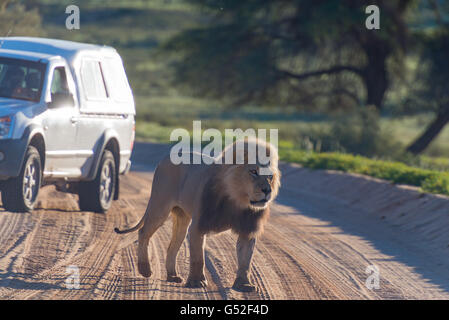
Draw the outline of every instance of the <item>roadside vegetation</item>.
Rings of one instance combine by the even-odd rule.
[[[345,172],[361,174],[390,181],[397,184],[405,184],[419,187],[422,191],[432,193],[449,195],[449,173],[433,170],[424,169],[410,166],[400,162],[388,161],[372,159],[366,157],[339,153],[321,153],[301,151],[293,148],[287,143],[280,142],[279,150],[280,158],[288,162],[298,163],[307,168],[314,169],[336,170]]]
[[[426,6],[427,1],[401,1],[405,6],[394,10],[397,1],[392,1],[393,21],[401,26],[381,34],[379,39],[372,39],[372,33],[362,33],[358,41],[389,48],[385,60],[371,62],[384,64],[390,80],[379,94],[368,92],[370,82],[383,77],[371,70],[364,51],[377,49],[353,47],[354,39],[338,42],[347,29],[339,29],[338,18],[333,13],[358,19],[358,13],[351,12],[338,1],[327,1],[328,5],[323,7],[317,2],[304,0],[292,2],[291,13],[297,3],[302,3],[307,9],[330,22],[328,33],[313,34],[323,23],[318,20],[295,30],[310,30],[311,34],[295,34],[307,47],[288,41],[260,38],[257,19],[262,18],[255,8],[260,8],[273,13],[266,22],[277,32],[278,18],[291,4],[284,3],[284,11],[273,2],[233,1],[223,10],[210,1],[157,0],[153,1],[127,0],[102,1],[88,0],[79,3],[81,11],[81,30],[65,30],[65,7],[73,1],[31,0],[18,8],[41,16],[41,27],[32,34],[114,46],[122,56],[136,100],[137,113],[136,140],[169,143],[170,132],[176,128],[192,129],[192,120],[202,120],[202,128],[279,129],[280,159],[315,169],[330,169],[363,174],[399,183],[414,185],[427,192],[449,194],[449,135],[447,97],[449,78],[446,37],[449,10],[444,1],[430,1],[437,6]],[[267,75],[268,67],[279,68],[287,72]],[[221,59],[232,59],[236,64],[222,68]],[[351,68],[337,68],[322,61],[346,64]],[[305,66],[318,66],[322,72],[319,76]],[[10,35],[29,35],[18,27]],[[237,31],[246,31],[246,42],[239,38]],[[407,44],[396,41],[397,37],[413,41]],[[281,64],[276,66],[266,65],[274,61],[274,55]],[[359,68],[366,74],[372,71],[369,77],[360,76]],[[232,56],[237,47],[242,49],[237,57]],[[4,26],[2,32],[6,35],[10,28]],[[329,88],[329,92],[321,92],[318,88]],[[351,28],[352,19],[348,22],[345,27]],[[334,52],[341,52],[342,56],[334,56]]]
[[[351,173],[361,174],[393,182],[393,183],[410,185],[418,187],[424,192],[439,194],[449,195],[449,174],[448,170],[449,166],[447,158],[434,158],[425,156],[402,158],[402,161],[396,160],[390,157],[380,158],[370,158],[359,155],[339,152],[317,152],[313,150],[311,140],[304,140],[303,144],[303,148],[298,147],[293,140],[285,139],[279,140],[279,156],[282,161],[299,164],[306,168],[324,170],[336,170]],[[138,127],[137,137],[142,141],[148,141],[162,143],[177,143],[169,140],[170,133],[179,126],[173,125],[161,125],[157,123],[143,122]],[[226,123],[219,124],[205,120],[202,124],[207,123],[213,124],[202,128],[202,129],[223,127],[223,135],[226,127]],[[271,125],[261,122],[256,122],[247,128],[263,128],[267,129]],[[191,123],[185,127],[191,126]]]

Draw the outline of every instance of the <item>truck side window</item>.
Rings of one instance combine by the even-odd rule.
[[[108,90],[111,94],[114,100],[122,102],[128,102],[132,100],[132,94],[125,72],[122,61],[118,58],[109,58],[104,59],[104,68],[102,68],[105,77]]]
[[[107,98],[107,92],[105,86],[101,67],[99,61],[91,60],[84,60],[82,64],[81,71],[82,84],[85,94],[87,100],[102,100]]]
[[[51,87],[51,94],[62,94],[67,93],[69,92],[66,74],[65,69],[64,67],[56,67],[54,71]]]

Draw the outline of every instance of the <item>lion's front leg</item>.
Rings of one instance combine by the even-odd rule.
[[[200,232],[194,227],[190,232],[190,237],[189,241],[190,243],[190,272],[188,278],[186,282],[186,287],[193,288],[207,287],[207,282],[205,278],[204,271],[204,249],[205,235]]]
[[[238,268],[236,277],[235,281],[233,285],[233,289],[237,291],[247,292],[251,292],[255,290],[255,288],[249,281],[248,275],[251,262],[256,241],[256,238],[249,238],[246,236],[239,235],[236,248],[237,252],[238,264]]]

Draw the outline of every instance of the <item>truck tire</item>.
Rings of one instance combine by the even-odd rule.
[[[78,194],[79,196],[79,206],[81,211],[91,211],[99,213],[106,213],[112,203],[114,197],[117,180],[115,162],[113,154],[108,150],[104,150],[95,179],[92,181],[80,182]]]
[[[18,177],[11,178],[4,182],[2,190],[2,200],[4,208],[8,211],[15,212],[31,212],[33,209],[37,200],[39,190],[41,186],[42,178],[42,166],[39,152],[35,147],[29,146],[26,152],[22,167]]]

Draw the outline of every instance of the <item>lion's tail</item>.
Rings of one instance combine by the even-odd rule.
[[[144,215],[137,225],[129,229],[121,230],[116,227],[115,229],[114,227],[114,231],[119,234],[124,234],[132,232],[137,230],[141,228],[144,222],[145,216],[146,215]]]

